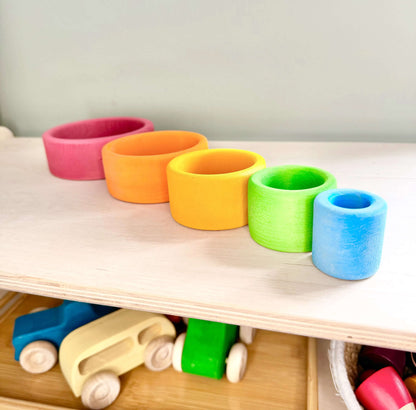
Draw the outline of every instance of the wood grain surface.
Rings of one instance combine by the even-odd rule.
[[[316,403],[307,404],[307,395],[308,385],[316,383],[311,378],[316,372],[316,368],[310,368],[308,378],[308,338],[267,331],[258,331],[254,343],[248,347],[248,361],[247,372],[242,382],[235,384],[229,383],[226,379],[216,380],[184,373],[179,373],[171,368],[162,372],[152,372],[141,366],[121,377],[122,390],[119,397],[109,409],[193,409],[197,408],[212,409],[262,409],[303,410],[310,404],[309,410],[316,410]],[[14,351],[11,343],[14,319],[38,306],[52,307],[62,303],[58,300],[37,296],[23,295],[10,309],[1,316],[0,331],[0,409],[52,409],[61,408],[82,409],[81,401],[73,396],[57,365],[48,373],[37,375],[25,373],[14,359]],[[309,363],[316,361],[315,357]]]
[[[350,282],[328,277],[313,266],[310,253],[283,253],[264,248],[252,240],[246,227],[226,231],[210,232],[190,229],[176,223],[170,215],[169,204],[141,205],[118,201],[108,194],[105,181],[72,181],[59,179],[49,173],[41,139],[16,137],[0,141],[0,227],[0,288],[28,293],[93,302],[130,308],[220,321],[291,333],[416,351],[416,320],[412,304],[416,282],[414,271],[414,255],[416,247],[416,144],[317,142],[210,142],[210,147],[240,148],[257,152],[265,158],[267,165],[296,164],[320,167],[332,173],[336,177],[339,187],[361,189],[376,193],[387,201],[388,210],[382,259],[379,271],[366,281]]]

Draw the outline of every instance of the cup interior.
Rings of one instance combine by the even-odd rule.
[[[317,187],[325,183],[326,179],[325,175],[320,170],[311,168],[291,167],[279,169],[274,173],[267,174],[263,177],[262,182],[265,185],[271,188],[283,190],[303,190]]]
[[[144,122],[139,119],[119,118],[105,118],[105,119],[81,121],[77,123],[70,124],[66,126],[57,127],[53,132],[53,137],[61,139],[93,139],[119,135],[140,130],[145,124]]]
[[[349,193],[345,194],[339,194],[333,195],[329,197],[329,201],[334,205],[338,207],[350,209],[363,209],[369,207],[372,203],[371,198],[364,194],[360,193]]]
[[[189,156],[181,165],[181,171],[188,173],[204,175],[208,175],[225,174],[240,171],[252,167],[256,162],[256,157],[249,152],[229,150],[208,150],[204,151],[200,151],[197,155]]]
[[[111,142],[111,151],[116,154],[128,156],[145,156],[160,155],[179,152],[189,149],[195,146],[201,141],[201,137],[199,134],[190,132],[178,132],[174,131],[170,132],[155,131],[155,132],[144,133],[120,138]]]

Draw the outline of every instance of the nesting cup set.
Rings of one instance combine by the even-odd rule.
[[[385,201],[380,197],[368,192],[352,189],[336,189],[336,180],[333,175],[323,169],[294,165],[267,168],[250,177],[248,188],[248,214],[250,234],[255,241],[268,248],[283,252],[311,252],[314,265],[324,273],[339,279],[356,280],[370,277],[377,271],[380,263],[387,207]]]
[[[352,280],[367,278],[376,272],[380,262],[387,206],[383,199],[371,193],[352,189],[336,189],[336,177],[324,170],[307,166],[287,165],[267,168],[263,157],[254,152],[236,149],[209,149],[206,137],[191,131],[155,131],[152,122],[144,118],[115,117],[80,121],[59,126],[46,131],[43,136],[50,172],[60,178],[78,180],[105,179],[110,194],[119,200],[135,203],[156,203],[169,202],[172,216],[178,223],[191,228],[205,230],[221,230],[237,228],[248,224],[251,237],[262,246],[282,252],[312,252],[312,260],[316,267],[325,273],[338,278]]]
[[[236,228],[247,225],[247,188],[248,178],[255,172],[265,167],[265,160],[259,155],[249,151],[234,149],[208,149],[208,140],[201,134],[188,131],[154,131],[152,122],[142,118],[118,117],[88,120],[62,125],[47,131],[42,135],[50,171],[54,175],[63,179],[82,180],[105,179],[109,193],[115,198],[127,202],[145,204],[169,202],[172,215],[177,222],[188,227],[205,230],[220,230]]]

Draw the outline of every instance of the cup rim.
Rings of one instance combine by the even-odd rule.
[[[229,148],[216,148],[214,149],[206,149],[187,153],[174,158],[168,165],[168,167],[171,171],[181,175],[196,178],[204,178],[208,179],[217,178],[232,178],[238,176],[243,176],[247,174],[251,174],[252,169],[265,164],[265,159],[259,154],[248,150]],[[214,173],[208,174],[189,172],[184,170],[181,164],[186,161],[192,156],[196,156],[203,157],[225,152],[243,155],[254,160],[253,164],[240,170],[222,173]]]
[[[387,366],[377,370],[361,383],[355,390],[356,393],[368,389],[368,385],[373,385],[375,381],[377,381],[385,375],[383,374],[388,374],[395,378],[402,380],[396,369],[392,366]]]
[[[109,141],[114,139],[133,134],[138,133],[142,130],[149,131],[153,130],[153,124],[149,119],[138,117],[130,117],[122,116],[120,117],[107,117],[95,118],[70,122],[53,127],[44,132],[42,138],[47,141],[63,144],[72,144],[76,143],[77,145],[88,144],[95,142]],[[56,136],[55,134],[60,131],[81,125],[94,127],[98,123],[112,122],[113,121],[138,122],[137,128],[129,131],[118,134],[113,134],[100,137],[78,138],[61,138]]]
[[[387,205],[384,199],[377,195],[367,191],[347,188],[340,188],[336,189],[332,189],[322,192],[316,197],[315,201],[330,212],[349,215],[350,214],[359,215],[357,214],[374,215],[384,213],[387,208]],[[333,203],[332,199],[338,197],[344,196],[346,195],[356,195],[365,197],[371,203],[365,207],[354,208],[342,207]]]
[[[268,167],[252,175],[251,179],[250,177],[251,182],[258,186],[260,189],[268,191],[271,193],[289,195],[299,195],[312,194],[316,192],[321,192],[325,187],[332,186],[337,183],[336,182],[335,178],[332,174],[325,170],[320,168],[309,166],[290,164],[292,165],[282,165],[278,166]],[[279,171],[286,170],[291,170],[293,169],[306,170],[310,170],[324,178],[324,183],[309,188],[301,189],[287,189],[275,188],[267,185],[263,183],[262,179],[266,176],[275,173],[278,169]]]
[[[206,137],[202,134],[190,131],[176,130],[160,130],[156,131],[152,131],[124,136],[113,140],[104,145],[103,150],[106,154],[121,159],[131,160],[148,159],[150,160],[155,159],[165,159],[173,156],[176,157],[181,153],[185,153],[196,148],[201,145],[208,142],[207,141]],[[150,138],[165,134],[182,135],[195,138],[195,143],[183,149],[157,154],[136,155],[132,154],[123,154],[115,151],[114,147],[123,143],[129,140]]]

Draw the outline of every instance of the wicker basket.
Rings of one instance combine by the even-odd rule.
[[[363,407],[359,403],[355,395],[354,390],[358,376],[358,356],[362,345],[360,345],[338,341],[331,341],[329,351],[329,360],[332,377],[336,389],[343,400],[348,410],[363,410]]]

